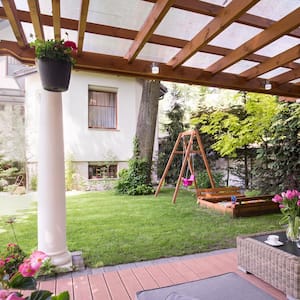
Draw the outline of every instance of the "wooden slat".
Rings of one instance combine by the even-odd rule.
[[[182,283],[186,281],[185,277],[179,272],[176,269],[173,265],[173,263],[169,263],[167,264],[160,264],[160,266],[159,266],[163,271],[170,279],[174,284],[178,284]]]
[[[110,293],[112,300],[120,300],[118,299],[126,300],[130,300],[129,294],[128,293],[122,282],[118,273],[114,272],[107,272],[109,273],[104,273],[104,277]]]
[[[27,0],[29,8],[31,18],[33,27],[34,28],[35,36],[37,39],[44,40],[44,34],[40,18],[40,10],[39,1],[37,0]]]
[[[144,268],[148,271],[158,284],[160,288],[161,287],[171,285],[173,284],[173,282],[158,265],[150,265],[152,266],[147,266]]]
[[[54,36],[55,40],[60,40],[61,38],[61,21],[60,14],[60,0],[52,0],[52,10],[53,20]]]
[[[91,275],[90,274],[89,279],[91,290],[93,297],[94,300],[98,299],[105,300],[109,300],[113,299],[111,297],[105,281],[104,278],[103,274],[94,274],[96,275]]]
[[[79,276],[73,278],[73,283],[74,289],[73,287],[74,295],[74,300],[80,300],[82,299],[87,300],[91,300],[93,299],[92,296],[88,278],[87,276]]]
[[[274,69],[285,64],[294,60],[300,57],[300,45],[297,45],[275,56],[264,62],[259,65],[247,70],[240,74],[240,76],[244,77],[248,80],[258,76]]]
[[[298,8],[277,22],[273,24],[268,28],[243,44],[239,47],[234,50],[229,54],[223,58],[222,58],[207,68],[206,71],[210,72],[214,74],[223,70],[232,65],[238,61],[242,59],[249,54],[254,52],[258,50],[277,39],[286,33],[296,28],[300,25],[300,17],[299,19],[300,12],[300,8]]]
[[[100,24],[91,23],[87,22],[86,27],[86,32],[102,35],[108,36],[112,36],[121,38],[134,40],[138,32],[138,31],[121,28]],[[186,40],[154,34],[148,39],[150,43],[178,48],[183,48],[188,41]],[[227,48],[219,47],[211,45],[205,45],[201,50],[201,52],[220,55],[225,56],[229,54],[232,50]],[[53,20],[51,16],[41,14],[41,18],[42,24],[49,26],[54,26],[56,29],[56,10],[54,5],[53,8]],[[61,26],[66,29],[77,30],[79,22],[76,20],[61,18]],[[253,54],[249,54],[245,59],[257,62],[264,62],[270,58],[262,55]],[[30,17],[28,12],[22,11],[17,11],[17,15],[20,21],[26,22],[30,22]],[[296,68],[300,67],[300,64],[292,62],[282,66],[289,68]],[[0,6],[0,17],[5,18],[4,10]],[[55,0],[55,3],[59,2],[59,0]],[[60,26],[58,31],[60,35]],[[55,35],[55,38],[59,38],[59,37]]]
[[[207,44],[221,32],[227,27],[236,19],[246,11],[258,2],[258,0],[247,0],[243,1],[237,0],[233,0],[230,4],[220,11],[220,13],[205,26],[190,42],[186,44],[184,48],[173,57],[167,64],[172,66],[174,68],[182,64],[194,54],[202,47]]]
[[[158,288],[159,286],[155,280],[150,274],[144,267],[133,268],[132,270],[144,290],[149,289]]]
[[[73,290],[73,282],[71,277],[67,278],[58,278],[56,282],[56,288],[55,292],[57,296],[60,292],[68,291],[70,296],[70,300],[72,300],[74,299]]]
[[[143,290],[142,286],[137,279],[131,269],[127,269],[119,271],[119,274],[123,283],[127,290],[131,299],[134,300],[136,299],[136,292],[142,290]]]
[[[175,0],[158,0],[155,4],[152,10],[136,37],[125,57],[129,61],[127,62],[132,62],[137,56],[154,31],[158,26],[163,18],[165,16]]]
[[[197,0],[176,0],[172,7],[188,11],[213,17],[217,16],[223,8],[223,6],[218,5]],[[250,14],[246,13],[238,18],[235,22],[241,24],[251,26],[258,28],[265,29],[272,25],[275,21],[263,17]],[[293,37],[300,38],[300,27],[288,33],[288,35]],[[156,2],[156,0],[143,0],[150,2]]]
[[[270,81],[280,85],[281,84],[285,83],[298,78],[300,75],[300,68],[297,69],[293,70],[292,70],[274,77],[271,78]]]
[[[89,4],[89,0],[82,0],[81,4],[80,21],[79,19],[78,30],[78,47],[77,52],[79,56],[82,53],[83,47],[84,38],[86,27],[88,11]]]
[[[2,4],[6,15],[9,21],[15,36],[17,40],[18,45],[21,47],[25,47],[26,43],[27,45],[25,34],[20,21],[18,17],[17,16],[17,11],[14,0],[2,0]]]

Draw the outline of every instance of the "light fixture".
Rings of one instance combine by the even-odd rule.
[[[264,88],[266,89],[264,90],[271,90],[272,88],[272,84],[268,81],[270,80],[266,80]]]
[[[158,74],[159,72],[159,67],[157,63],[155,62],[153,62],[151,68],[152,75],[153,74]]]

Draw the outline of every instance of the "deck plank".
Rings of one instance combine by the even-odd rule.
[[[89,282],[88,277],[84,275],[76,277],[73,278],[74,294],[74,300],[83,300],[81,299],[88,300],[92,300],[92,296]]]
[[[112,299],[110,295],[109,291],[104,278],[103,274],[92,274],[94,275],[89,275],[89,279],[91,290],[93,296],[93,300],[110,300]]]
[[[74,299],[73,290],[73,282],[71,277],[67,277],[69,278],[58,278],[56,282],[56,288],[55,292],[57,296],[60,292],[68,291],[70,296],[70,300],[72,300]]]
[[[157,282],[156,281],[147,270],[143,267],[139,267],[137,268],[133,268],[132,270],[135,275],[140,283],[142,287],[144,290],[149,289],[158,288],[159,286]]]
[[[130,300],[129,294],[128,293],[120,278],[118,272],[107,272],[109,273],[104,273],[104,277],[105,279],[112,298],[112,300]]]
[[[119,271],[119,273],[120,277],[128,292],[131,299],[134,300],[136,299],[136,292],[142,290],[144,290],[143,289],[137,278],[135,276],[131,269],[125,269],[127,270],[123,270]]]
[[[135,295],[137,291],[162,287],[171,285],[177,283],[191,281],[218,275],[230,272],[236,273],[272,296],[278,300],[286,299],[284,294],[258,278],[250,274],[246,274],[238,270],[237,265],[237,250],[221,253],[204,255],[199,257],[191,256],[177,260],[170,261],[154,262],[146,265],[134,266],[130,266],[120,269],[116,268],[112,271],[85,275],[74,273],[70,277],[58,278],[39,282],[39,287],[45,289],[58,292],[69,290],[72,300],[135,300]]]

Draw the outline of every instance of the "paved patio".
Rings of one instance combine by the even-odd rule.
[[[134,300],[137,291],[167,286],[171,285],[205,278],[222,274],[229,272],[235,272],[247,280],[263,290],[278,300],[287,299],[283,293],[252,275],[243,273],[237,269],[237,254],[236,249],[228,249],[214,252],[177,257],[116,266],[97,269],[88,269],[84,271],[66,274],[53,279],[42,281],[38,284],[41,289],[47,289],[58,293],[62,291],[68,290],[72,300]]]

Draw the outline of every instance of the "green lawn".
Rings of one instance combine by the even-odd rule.
[[[101,192],[91,192],[79,195],[67,197],[67,233],[68,247],[70,251],[81,250],[84,256],[85,262],[89,267],[95,267],[173,256],[202,252],[218,249],[236,247],[235,240],[237,235],[278,229],[279,225],[280,214],[276,214],[257,217],[233,219],[208,209],[200,208],[196,203],[195,195],[185,190],[180,191],[175,206],[171,202],[173,190],[163,189],[156,199],[153,195],[145,196],[128,196],[116,195],[113,191]],[[28,252],[36,247],[36,215],[31,213],[27,219],[17,219],[15,228],[20,246]],[[7,224],[7,232],[0,234],[1,248],[7,243],[13,241],[12,234]]]

